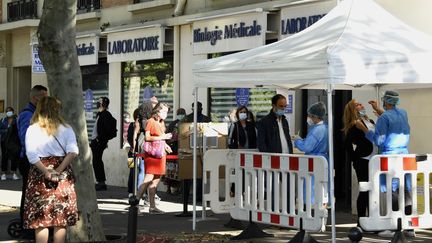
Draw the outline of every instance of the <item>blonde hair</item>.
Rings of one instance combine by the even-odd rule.
[[[58,127],[62,124],[62,125],[66,125],[64,118],[60,114],[61,107],[61,103],[58,99],[53,97],[47,96],[39,100],[37,105],[36,110],[31,120],[31,124],[38,123],[40,127],[45,129],[48,135],[56,135]]]
[[[357,103],[355,99],[350,100],[345,106],[343,116],[343,122],[344,126],[342,130],[343,131],[346,136],[348,132],[353,126],[354,126],[357,119],[359,119],[358,111],[356,109],[356,103]]]

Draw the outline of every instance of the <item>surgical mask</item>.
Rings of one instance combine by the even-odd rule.
[[[275,112],[276,115],[279,116],[283,116],[285,113],[284,109],[277,109]]]
[[[130,119],[131,118],[127,117],[125,118],[124,119],[125,124],[126,123],[130,123]]]
[[[307,124],[310,126],[314,125],[314,124],[313,120],[309,117],[307,117]]]
[[[358,112],[361,117],[367,116],[366,115],[366,111],[367,110],[363,109],[359,111]]]
[[[247,114],[245,113],[239,113],[239,119],[242,120],[246,120],[247,118]]]
[[[12,117],[14,113],[12,112],[14,111],[10,111],[6,112],[6,114],[7,117]]]
[[[177,117],[178,120],[183,120],[185,116],[184,114],[178,114]]]
[[[387,110],[386,105],[385,101],[384,103],[383,101],[383,109],[386,110]]]
[[[168,114],[166,113],[168,112],[160,112],[159,115],[162,120],[165,120],[166,119]]]

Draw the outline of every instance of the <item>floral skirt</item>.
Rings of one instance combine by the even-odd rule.
[[[43,173],[35,166],[31,166],[29,174],[25,196],[23,222],[23,228],[32,229],[52,227],[63,227],[75,225],[78,219],[78,214],[73,172],[69,165],[62,173],[65,178],[58,182],[52,182],[45,179]],[[57,168],[63,160],[63,157],[48,157],[46,158],[41,158],[41,161],[46,167]]]

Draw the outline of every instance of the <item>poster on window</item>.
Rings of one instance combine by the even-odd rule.
[[[38,44],[32,44],[32,72],[35,73],[45,73],[45,71],[39,56],[38,49]]]
[[[236,102],[238,107],[243,106],[248,106],[249,100],[249,88],[237,88],[236,91]]]

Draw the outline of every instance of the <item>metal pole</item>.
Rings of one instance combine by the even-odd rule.
[[[334,186],[334,177],[333,173],[334,169],[333,136],[333,104],[332,99],[333,85],[329,83],[328,85],[327,83],[327,93],[328,115],[328,129],[329,151],[329,173],[330,181],[329,179],[330,187],[329,198],[331,201],[331,213],[332,233],[332,243],[336,243],[336,239],[335,216],[335,209]]]
[[[197,108],[198,98],[198,88],[195,88],[194,91],[194,113],[193,140],[193,226],[192,228],[194,232],[196,229],[196,192],[197,187],[196,183],[197,175],[197,130],[198,132],[197,125],[197,114],[198,106]]]

